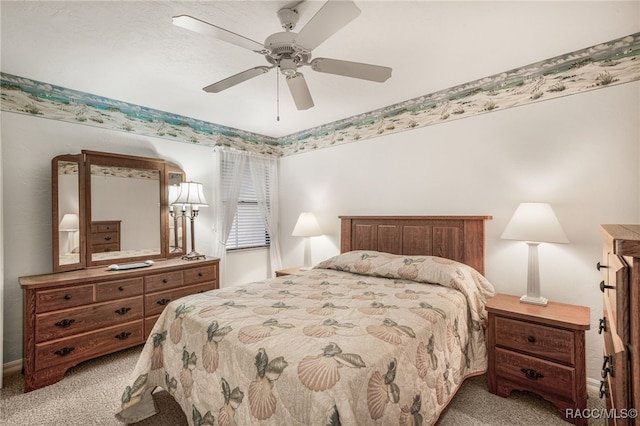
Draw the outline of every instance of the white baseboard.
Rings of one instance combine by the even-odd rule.
[[[23,364],[23,360],[22,359],[18,359],[18,360],[13,361],[3,364],[2,372],[3,376],[17,372],[21,372]]]
[[[587,386],[589,390],[598,393],[600,390],[600,386],[601,382],[599,379],[587,378]]]

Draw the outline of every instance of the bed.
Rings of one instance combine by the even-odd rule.
[[[151,393],[157,388],[164,388],[180,405],[191,425],[433,425],[465,378],[486,372],[487,362],[484,302],[494,294],[493,286],[484,278],[484,228],[489,216],[345,216],[341,218],[341,253],[316,265],[312,270],[259,282],[225,288],[176,300],[166,307],[152,331],[123,393],[117,419],[127,423],[137,422],[157,412]]]

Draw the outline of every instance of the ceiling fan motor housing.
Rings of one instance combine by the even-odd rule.
[[[290,32],[279,32],[268,36],[263,46],[267,49],[266,59],[272,64],[280,67],[282,74],[287,75],[292,75],[296,72],[298,64],[308,62],[312,54],[300,50],[295,47],[293,42],[298,33]]]
[[[294,9],[284,8],[279,10],[277,14],[279,19],[281,23],[282,28],[286,31],[290,31],[294,29],[299,19],[299,13]]]

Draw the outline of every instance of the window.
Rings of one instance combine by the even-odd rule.
[[[226,245],[227,250],[231,250],[262,247],[268,247],[270,244],[270,237],[265,224],[251,176],[249,165],[245,164],[244,168],[241,172],[241,180],[240,196],[237,205],[237,209]],[[223,162],[222,169],[222,183],[227,190],[232,178],[231,173],[232,169],[227,162]],[[264,190],[268,206],[270,203],[270,187],[267,171]]]

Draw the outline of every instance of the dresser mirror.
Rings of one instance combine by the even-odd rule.
[[[185,217],[178,214],[172,214],[174,208],[169,205],[170,213],[168,220],[169,225],[169,247],[167,257],[177,257],[185,254],[186,228],[185,221]],[[186,181],[186,176],[182,170],[172,165],[167,165],[167,175],[168,197],[169,202],[175,199],[181,183]]]
[[[97,266],[164,258],[184,255],[184,225],[182,220],[175,221],[170,217],[168,205],[170,182],[175,186],[185,179],[183,170],[158,159],[82,150],[80,155],[64,155],[55,157],[52,164],[53,176],[53,270],[59,272]]]

